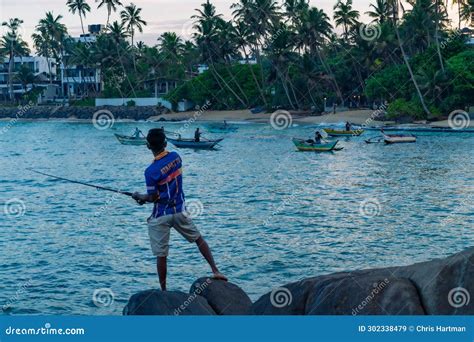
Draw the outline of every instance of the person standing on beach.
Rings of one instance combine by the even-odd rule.
[[[169,248],[170,231],[172,227],[181,234],[187,241],[196,243],[202,255],[210,265],[214,278],[226,281],[227,279],[218,269],[214,261],[210,248],[185,210],[185,201],[182,184],[182,160],[176,152],[169,152],[165,150],[167,145],[165,133],[162,129],[151,129],[147,135],[147,145],[154,155],[154,161],[145,171],[145,177],[147,189],[147,195],[136,192],[131,196],[141,205],[148,203],[154,203],[153,213],[148,219],[148,229],[152,252],[157,258],[157,271],[162,291],[166,291],[167,259]]]

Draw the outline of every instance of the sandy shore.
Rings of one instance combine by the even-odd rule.
[[[149,121],[168,120],[183,120],[206,121],[212,121],[217,122],[226,120],[229,121],[245,121],[259,123],[265,123],[269,122],[272,113],[265,113],[253,114],[248,110],[236,110],[232,111],[206,111],[202,113],[198,112],[191,112],[167,114],[158,116],[150,117]],[[348,121],[355,124],[371,126],[392,125],[396,122],[380,121],[374,120],[375,115],[373,110],[353,110],[349,111],[338,112],[335,114],[327,114],[319,116],[311,116],[306,114],[295,112],[291,112],[291,118],[294,123],[307,124],[319,124],[324,123],[331,124],[344,122]],[[410,125],[433,127],[444,127],[449,128],[449,124],[447,120],[427,123],[425,122],[416,122]],[[469,127],[474,129],[474,120],[471,120]]]
[[[264,113],[254,114],[247,110],[229,110],[227,111],[184,112],[178,113],[173,113],[149,117],[146,121],[158,121],[162,120],[171,121],[176,121],[219,122],[227,121],[234,122],[243,122],[268,123],[273,113]],[[347,122],[360,125],[372,126],[395,125],[395,122],[383,121],[378,121],[373,119],[376,115],[373,110],[354,110],[350,111],[346,111],[316,116],[301,112],[290,112],[292,123],[313,125],[318,124],[331,124]],[[435,127],[450,128],[448,120],[427,123],[422,121],[409,124],[409,126],[424,127]],[[32,119],[21,118],[17,121],[57,121],[80,122],[90,122],[90,119],[80,119],[73,117],[68,118]],[[120,119],[119,122],[136,122],[132,119]],[[11,121],[13,118],[0,118],[0,121]],[[474,128],[474,120],[471,120],[468,128]],[[281,114],[287,116],[289,114]]]

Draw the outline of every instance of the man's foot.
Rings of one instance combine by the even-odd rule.
[[[212,277],[213,279],[226,281],[228,280],[226,276],[225,276],[221,273],[217,271],[215,272],[213,272],[213,277]]]

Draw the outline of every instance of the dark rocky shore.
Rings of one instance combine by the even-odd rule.
[[[133,106],[129,107],[125,106],[110,106],[92,107],[70,106],[35,106],[24,105],[17,107],[0,107],[0,119],[4,118],[19,119],[79,119],[92,120],[95,113],[102,111],[109,111],[116,120],[124,119],[137,120],[145,120],[153,116],[156,116],[162,114],[161,110],[155,106],[145,106],[137,107]]]
[[[474,295],[474,247],[449,257],[407,266],[373,269],[338,273],[309,278],[275,288],[253,303],[245,292],[238,286],[232,283],[206,278],[200,278],[193,283],[188,293],[176,291],[162,292],[158,290],[146,290],[133,295],[124,309],[124,315],[360,315],[474,315],[474,298],[471,302],[470,294]]]

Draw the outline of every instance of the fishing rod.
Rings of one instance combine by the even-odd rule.
[[[131,197],[133,197],[133,193],[112,188],[108,187],[105,187],[92,184],[79,181],[73,180],[66,178],[53,175],[39,171],[31,169],[32,168],[27,168],[29,171],[49,177],[56,179],[65,181],[90,187],[100,190],[108,191],[125,195]],[[157,203],[169,205],[174,203],[174,200],[166,200],[158,199],[154,202]],[[137,199],[136,201],[140,203]]]
[[[107,187],[100,186],[92,184],[74,180],[69,179],[57,176],[42,172],[34,170],[30,168],[27,168],[29,171],[49,177],[60,180],[66,181],[72,183],[78,184],[90,187],[101,190],[108,191],[125,195],[131,197],[132,197],[133,194],[131,192],[123,191]]]

